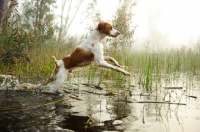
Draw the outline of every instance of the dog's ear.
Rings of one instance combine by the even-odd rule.
[[[110,24],[106,22],[100,22],[97,27],[97,29],[99,32],[100,33],[107,34],[105,35],[110,35],[110,30],[111,32],[112,28],[111,24]]]
[[[106,23],[104,22],[99,22],[98,27],[97,25],[97,30],[101,33],[103,33],[105,31],[106,27]]]

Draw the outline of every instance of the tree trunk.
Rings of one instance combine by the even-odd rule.
[[[60,43],[62,36],[63,28],[62,30],[63,22],[64,14],[63,16],[65,7],[66,3],[66,0],[62,0],[62,5],[61,14],[60,18],[61,16],[60,25],[60,26],[58,38],[58,43]]]
[[[44,12],[43,11],[45,3],[44,0],[41,0],[40,3],[39,16],[38,22],[39,21],[42,19],[43,19],[44,15]]]
[[[1,24],[4,11],[4,0],[0,0],[0,24]]]
[[[37,25],[39,14],[39,0],[37,0],[36,7],[36,11],[35,24],[34,26],[38,26]]]

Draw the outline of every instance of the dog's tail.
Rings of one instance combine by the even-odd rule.
[[[52,56],[52,59],[56,65],[57,69],[59,67],[64,63],[60,60],[57,60],[55,56]]]
[[[53,82],[54,81],[54,77],[53,76],[45,80],[41,83],[37,85],[31,84],[29,83],[25,83],[18,85],[19,90],[20,89],[24,88],[23,89],[31,90],[29,89],[35,89],[47,84]],[[56,65],[57,67],[58,65],[56,62],[58,61],[55,56],[52,56],[52,58],[54,62]]]
[[[52,57],[53,60],[56,64],[57,60],[55,56],[52,56]]]
[[[41,83],[41,85],[45,85],[49,83],[54,81],[54,79],[55,78],[51,77],[47,79]]]
[[[57,62],[58,61],[55,56],[52,56],[52,60],[53,60],[56,66],[57,69],[59,66]]]
[[[42,82],[40,85],[45,85],[54,81],[54,77],[53,76],[49,78]],[[52,56],[53,63],[54,62],[56,65],[57,68],[58,66],[56,62],[58,61],[55,56]]]

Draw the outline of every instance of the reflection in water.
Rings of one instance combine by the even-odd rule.
[[[168,132],[186,132],[188,131],[197,132],[199,131],[200,119],[199,121],[200,114],[199,103],[200,105],[199,98],[199,93],[200,93],[199,89],[194,89],[199,82],[196,82],[196,80],[191,80],[190,79],[190,83],[186,77],[186,79],[181,76],[182,78],[173,79],[172,83],[166,82],[163,83],[164,87],[158,88],[160,89],[159,93],[155,99],[154,96],[150,97],[144,97],[139,99],[134,97],[133,98],[138,101],[139,100],[146,101],[144,100],[148,100],[155,101],[172,102],[176,104],[172,104],[170,103],[168,104],[164,103],[158,104],[154,103],[138,104],[131,104],[132,108],[131,107],[132,113],[128,116],[137,116],[139,120],[132,120],[130,117],[124,118],[126,125],[125,131],[134,131],[161,132],[159,131]],[[146,109],[146,121],[144,125],[142,122],[142,107],[144,106]],[[141,112],[140,114],[135,114],[133,110],[135,107],[139,108]],[[187,105],[179,105],[175,103],[184,103]],[[177,85],[182,87],[181,89],[177,89]],[[191,81],[192,81],[196,83],[196,86],[193,82],[191,86]],[[170,89],[166,88],[167,87],[171,87]],[[192,95],[193,96],[188,96],[188,95]]]

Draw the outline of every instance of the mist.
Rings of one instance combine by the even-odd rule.
[[[166,0],[154,0],[150,1],[146,0],[140,0],[137,4],[135,11],[135,16],[133,19],[134,23],[138,25],[135,34],[135,41],[134,46],[133,44],[134,49],[138,49],[138,50],[147,48],[154,51],[162,49],[181,48],[181,47],[194,48],[199,43],[200,37],[200,14],[197,12],[200,12],[199,4],[200,6],[200,1],[194,0],[195,1],[183,0],[168,1]]]
[[[166,0],[137,0],[135,5],[132,10],[133,15],[132,20],[132,25],[137,27],[134,33],[134,42],[132,45],[133,50],[142,50],[157,51],[165,49],[169,49],[178,48],[184,47],[194,49],[200,42],[200,9],[198,5],[200,5],[200,0],[194,0],[193,1],[187,0],[176,0],[172,1]],[[78,12],[77,13],[70,27],[69,28],[70,36],[81,36],[86,34],[90,30],[94,29],[97,22],[88,21],[84,15],[87,11],[88,4],[92,1],[83,1]],[[100,1],[96,1],[96,4],[94,8],[95,12],[99,12],[101,20],[105,21],[112,22],[113,17],[119,6],[119,1],[114,0],[106,1],[107,3],[106,5],[104,0]],[[53,9],[56,17],[56,23],[60,24],[59,23],[61,7],[61,1],[57,1],[57,9]],[[65,8],[65,13],[67,10]],[[76,6],[76,4],[73,5]]]
[[[199,43],[200,39],[200,8],[197,6],[200,5],[200,1],[196,0],[191,1],[187,0],[176,0],[172,1],[166,0],[159,1],[161,0],[138,0],[132,10],[133,14],[132,22],[133,26],[137,26],[134,35],[134,43],[132,46],[134,50],[143,50],[147,49],[149,50],[156,51],[161,49],[182,48],[180,47],[194,48]],[[95,8],[101,15],[101,19],[105,21],[112,21],[113,16],[115,13],[120,3],[114,0],[110,0],[105,6],[105,0],[102,1],[97,1],[97,5]],[[85,31],[89,23],[85,22],[81,12],[83,12],[89,1],[84,1],[82,5],[80,10],[73,23],[71,29],[73,29],[72,34],[77,35],[82,35]],[[73,27],[77,27],[77,25],[81,25],[78,31],[74,31]]]

